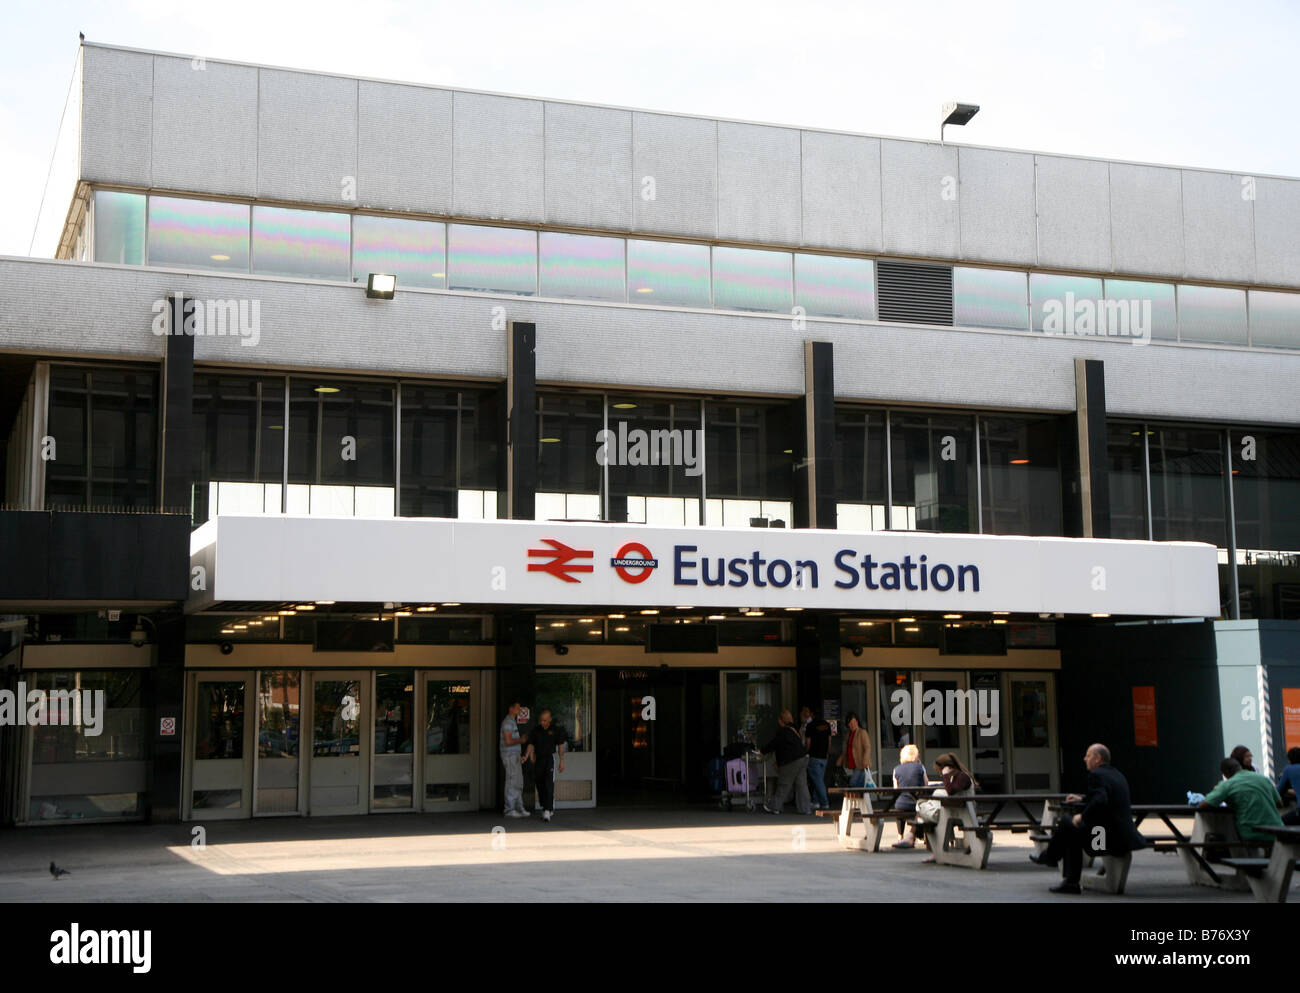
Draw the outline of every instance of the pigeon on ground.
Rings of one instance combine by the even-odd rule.
[[[70,874],[68,870],[59,867],[51,860],[49,867],[50,874],[57,880],[61,877]]]

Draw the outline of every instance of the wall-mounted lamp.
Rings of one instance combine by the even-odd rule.
[[[396,285],[396,276],[392,274],[370,273],[367,280],[366,297],[374,299],[394,299]]]

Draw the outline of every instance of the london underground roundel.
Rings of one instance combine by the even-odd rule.
[[[638,542],[624,543],[611,560],[611,565],[619,576],[626,582],[634,584],[647,580],[658,563],[646,546]]]

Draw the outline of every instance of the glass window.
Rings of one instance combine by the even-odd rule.
[[[1103,288],[1101,279],[1057,274],[1031,273],[1029,279],[1032,324],[1033,330],[1056,334],[1094,335],[1104,333]]]
[[[598,436],[604,425],[603,397],[594,395],[573,395],[545,394],[538,397],[538,422],[539,456],[536,519],[602,519],[603,468],[596,458],[600,442]]]
[[[1012,694],[1011,712],[1013,724],[1012,734],[1013,748],[1044,748],[1049,746],[1047,697],[1047,685],[1045,681],[1016,679],[1011,682]]]
[[[1231,430],[1231,442],[1239,581],[1243,617],[1300,620],[1300,434],[1249,429]]]
[[[694,526],[700,523],[700,501],[704,462],[704,439],[701,430],[699,401],[674,401],[616,394],[611,396],[608,417],[609,433],[600,456],[609,467],[610,519],[664,526]]]
[[[977,533],[974,437],[974,418],[950,414],[896,413],[890,415],[893,502],[892,528],[897,529]]]
[[[498,443],[497,438],[498,402],[495,390],[463,390],[404,383],[401,392],[401,464],[402,468],[400,516],[494,518],[496,504]]]
[[[1226,547],[1221,433],[1215,430],[1172,428],[1153,428],[1148,438],[1150,462],[1153,538],[1159,541],[1185,540],[1209,542],[1220,548]]]
[[[655,241],[628,240],[627,244],[628,298],[629,302],[705,308],[711,307],[710,259],[708,246]]]
[[[259,719],[257,787],[255,806],[258,813],[293,813],[298,811],[299,756],[301,707],[301,673],[297,671],[265,671],[258,675],[258,707]]]
[[[765,518],[771,523],[780,520],[785,527],[793,526],[790,517],[793,499],[794,447],[793,409],[787,404],[759,405],[753,404],[708,403],[706,407],[706,433],[707,497],[705,508],[707,526],[748,526],[751,518]]]
[[[284,447],[284,381],[282,377],[264,378],[197,373],[194,380],[192,435],[194,464],[193,522],[197,525],[220,513],[258,513],[275,514],[280,513]]]
[[[878,691],[881,750],[893,751],[898,750],[909,744],[913,744],[911,718],[914,711],[902,702],[909,699],[913,689],[908,671],[880,670]],[[893,771],[882,769],[882,773]],[[900,720],[895,723],[895,716]]]
[[[719,247],[713,249],[713,284],[714,306],[721,309],[790,313],[793,305],[792,260],[790,253]]]
[[[425,737],[426,755],[469,755],[472,751],[471,722],[471,686],[467,680],[451,681],[430,679],[427,684],[427,719]]]
[[[1246,345],[1248,341],[1245,290],[1218,287],[1178,285],[1177,293],[1180,341],[1220,343]]]
[[[150,372],[115,369],[82,369],[55,367],[51,370],[50,431],[57,444],[56,457],[46,462],[46,498],[48,506],[156,507],[157,427],[156,376]]]
[[[148,236],[148,265],[156,266],[242,272],[249,272],[250,207],[243,204],[153,196],[149,201]]]
[[[536,704],[532,711],[535,719],[545,709],[551,710],[553,722],[567,733],[567,750],[573,752],[592,751],[594,727],[592,716],[593,678],[592,673],[538,670],[535,683]]]
[[[1054,416],[1017,418],[1007,417],[980,417],[983,533],[1057,536],[1062,533],[1061,487],[1059,461],[1058,419]]]
[[[200,760],[227,759],[242,759],[244,743],[244,705],[245,687],[243,681],[217,682],[202,681],[198,685],[195,714],[196,725],[194,758]]]
[[[876,317],[874,271],[871,260],[798,253],[794,257],[796,304],[803,307],[808,315],[872,320]]]
[[[756,748],[760,748],[775,736],[782,707],[782,681],[780,673],[746,672],[724,672],[727,722],[726,742],[745,742]]]
[[[1028,330],[1028,294],[1026,273],[976,268],[955,267],[953,271],[954,324],[961,326],[1023,330]]]
[[[313,756],[337,757],[360,754],[361,719],[358,704],[362,699],[360,682],[356,680],[336,680],[318,679],[314,685],[313,730]]]
[[[841,408],[835,411],[835,479],[837,495],[838,527],[843,530],[876,530],[885,528],[885,498],[886,482],[884,416],[883,412]]]
[[[624,302],[627,296],[624,267],[625,249],[623,239],[544,232],[540,234],[540,268],[541,296]]]
[[[394,387],[327,379],[317,380],[293,379],[291,386],[287,510],[296,514],[384,517],[394,516]]]
[[[148,712],[142,697],[143,672],[139,670],[109,671],[41,671],[25,675],[29,688],[46,693],[45,722],[31,727],[32,754],[30,820],[41,821],[90,818],[134,818],[142,813],[140,801],[146,788],[148,748]],[[73,694],[81,694],[81,707],[74,702]],[[88,709],[86,693],[95,694]]]
[[[144,195],[100,190],[95,192],[93,221],[94,237],[94,260],[99,262],[141,266],[145,264],[145,239],[146,199]]]
[[[399,670],[375,672],[374,779],[372,787],[373,807],[377,809],[411,809],[414,801],[414,670]]]
[[[537,232],[485,226],[451,224],[448,233],[449,289],[457,290],[534,295],[537,291]]]
[[[253,272],[259,274],[303,278],[347,281],[349,277],[350,233],[350,218],[348,214],[274,207],[254,206],[253,211]]]
[[[1171,341],[1178,340],[1178,315],[1173,284],[1106,279],[1105,286],[1107,312],[1105,324],[1108,335],[1128,335],[1137,339],[1146,338]]]
[[[399,291],[403,286],[438,289],[446,288],[445,224],[410,219],[357,215],[353,218],[352,239],[352,265],[353,281],[364,283],[370,273],[395,274]]]
[[[1251,345],[1292,348],[1300,348],[1300,293],[1284,293],[1250,290],[1248,294],[1249,302],[1250,340]]]
[[[1109,497],[1112,538],[1144,540],[1148,537],[1144,463],[1143,426],[1135,423],[1109,422],[1107,429]]]

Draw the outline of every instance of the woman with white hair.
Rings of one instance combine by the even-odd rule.
[[[913,744],[907,744],[900,752],[900,765],[893,770],[893,786],[898,787],[918,787],[926,785],[927,779],[925,767],[920,760],[919,748]],[[898,849],[909,849],[915,846],[915,817],[898,818],[897,825],[901,838],[891,846]],[[904,792],[897,795],[894,801],[894,808],[898,810],[914,811],[916,807],[916,798],[911,792]]]

